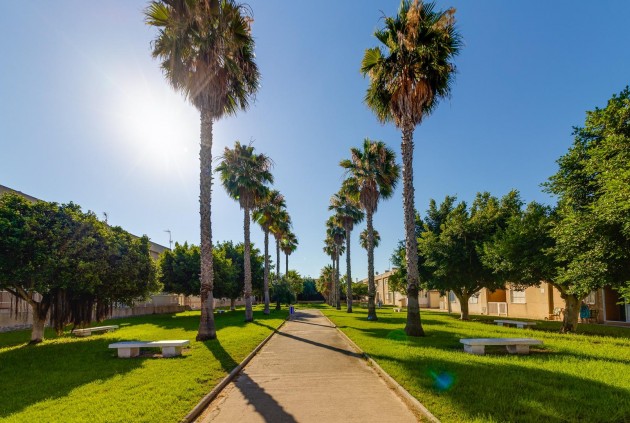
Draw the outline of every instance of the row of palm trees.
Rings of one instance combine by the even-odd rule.
[[[381,141],[373,141],[366,138],[362,148],[351,148],[351,158],[340,161],[340,166],[345,169],[346,177],[339,191],[331,197],[329,209],[335,213],[327,222],[327,248],[331,238],[337,248],[333,250],[334,255],[333,262],[333,288],[331,292],[339,310],[339,247],[345,238],[346,262],[346,284],[347,312],[352,313],[351,265],[350,242],[351,232],[356,224],[361,223],[365,217],[367,224],[367,228],[361,235],[361,243],[366,248],[368,256],[368,320],[377,320],[375,299],[376,291],[374,280],[374,251],[378,234],[373,226],[373,215],[377,211],[379,200],[391,198],[400,176],[400,168],[396,162],[394,152]],[[335,269],[335,258],[338,265]]]
[[[212,171],[212,132],[214,121],[247,109],[253,96],[259,88],[260,74],[255,60],[254,41],[251,31],[251,8],[232,0],[152,0],[144,11],[146,24],[158,28],[158,34],[151,44],[153,58],[158,59],[166,80],[175,90],[180,91],[200,112],[200,208],[201,264],[200,274],[201,288],[201,319],[196,339],[200,341],[216,338],[213,308],[213,271],[211,213]],[[254,202],[263,194],[255,189],[242,199],[239,192],[238,200],[245,211],[244,223],[246,243],[248,243],[249,213]],[[285,237],[280,233],[290,232],[290,220],[287,213],[282,227],[284,232],[273,232],[279,246]],[[234,197],[235,182],[226,173],[225,188]],[[266,312],[268,312],[268,277],[265,286]],[[252,319],[251,299],[245,319]],[[245,294],[251,294],[251,272]],[[223,160],[232,160],[232,154],[226,151]],[[266,254],[266,270],[264,274],[268,275],[268,257]],[[284,251],[292,251],[295,247],[287,246]],[[294,238],[288,245],[298,245]],[[262,178],[269,182],[270,174]],[[266,234],[272,229],[269,225]]]
[[[418,295],[420,288],[416,237],[413,174],[413,134],[415,129],[437,106],[440,100],[449,96],[454,79],[455,69],[453,59],[458,53],[462,44],[462,39],[455,25],[455,8],[437,11],[434,3],[425,3],[420,0],[402,0],[396,16],[384,18],[384,27],[373,34],[383,46],[366,49],[361,65],[361,73],[370,80],[364,101],[382,123],[393,122],[402,133],[401,151],[402,157],[403,200],[407,278],[407,320],[404,332],[411,336],[423,336],[424,332],[421,324]],[[348,183],[365,213],[367,221],[368,267],[368,319],[375,320],[374,299],[373,249],[374,243],[372,216],[376,210],[379,198],[388,198],[395,182],[393,170],[397,165],[391,164],[388,168],[389,175],[380,175],[375,167],[362,167],[367,157],[380,154],[378,158],[384,164],[390,152],[384,145],[366,140],[362,152],[352,149],[352,160],[343,161],[342,165],[351,176]],[[384,184],[378,183],[378,178],[384,178]]]

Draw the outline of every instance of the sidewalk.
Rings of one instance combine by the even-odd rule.
[[[399,423],[414,422],[418,420],[402,401],[367,364],[318,310],[304,310],[297,313],[292,321],[287,322],[270,340],[237,377],[209,406],[197,422],[271,422],[275,423],[288,422],[306,423],[311,422],[394,422]]]

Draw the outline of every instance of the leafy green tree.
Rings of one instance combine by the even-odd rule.
[[[456,69],[452,61],[461,47],[461,37],[455,27],[455,10],[435,11],[435,4],[418,1],[402,0],[397,15],[384,18],[384,28],[377,30],[374,35],[386,50],[377,47],[366,50],[361,65],[361,72],[369,77],[370,83],[364,100],[382,123],[392,121],[402,131],[403,189],[403,203],[406,238],[406,252],[408,287],[407,291],[408,299],[407,321],[405,332],[411,336],[423,336],[424,332],[421,325],[419,303],[420,280],[417,265],[417,244],[414,221],[415,214],[413,176],[413,130],[435,109],[442,98],[449,96]]]
[[[267,196],[263,199],[261,203],[254,212],[253,219],[262,227],[264,234],[264,256],[265,260],[264,281],[264,314],[270,314],[269,305],[270,301],[269,292],[269,250],[268,246],[269,242],[269,233],[274,222],[275,216],[281,209],[287,207],[284,198],[280,192],[276,190],[269,190]]]
[[[155,277],[155,266],[149,255],[149,242],[147,237],[137,238],[117,227],[111,228],[98,220],[92,212],[84,213],[73,203],[61,205],[42,201],[31,203],[19,195],[5,194],[0,199],[0,288],[25,301],[33,308],[32,344],[43,341],[45,324],[48,314],[56,331],[61,332],[66,324],[85,325],[91,322],[94,310],[98,321],[105,317],[114,302],[130,303],[160,289]]]
[[[298,300],[307,301],[319,301],[325,298],[322,295],[317,289],[317,281],[311,277],[303,277],[303,283],[302,292],[298,296]]]
[[[351,246],[351,232],[356,224],[360,223],[364,218],[364,214],[360,207],[357,198],[354,198],[342,189],[339,192],[333,195],[330,200],[329,210],[333,210],[340,220],[345,231],[346,249],[346,290],[347,310],[348,314],[352,312],[351,267],[351,256],[350,252]]]
[[[160,61],[163,72],[170,85],[185,96],[199,110],[201,121],[200,166],[200,198],[201,266],[201,299],[202,305],[200,326],[197,336],[198,341],[216,338],[213,310],[213,268],[211,220],[212,158],[212,132],[213,122],[227,115],[234,115],[240,109],[248,109],[250,98],[258,89],[260,75],[255,61],[254,44],[250,26],[251,20],[247,13],[249,8],[232,0],[190,0],[186,1],[152,0],[145,11],[146,23],[157,28],[159,32],[152,44],[152,56]]]
[[[374,264],[374,240],[373,215],[377,209],[380,199],[387,199],[391,197],[400,176],[400,169],[395,160],[395,153],[380,141],[372,141],[366,138],[362,149],[356,148],[351,148],[351,159],[341,161],[340,165],[347,171],[347,178],[344,183],[344,188],[350,195],[358,197],[362,208],[366,213],[368,236],[368,286],[369,290],[368,299],[368,320],[377,320],[375,301]]]
[[[289,305],[295,302],[295,295],[289,283],[286,278],[286,274],[278,280],[275,276],[272,279],[272,297],[277,304],[277,309],[279,309],[282,303]]]
[[[430,275],[427,282],[430,289],[438,289],[443,292],[452,291],[461,303],[461,320],[468,320],[468,304],[469,298],[483,288],[493,290],[504,287],[505,281],[503,276],[484,263],[484,247],[499,230],[506,228],[510,217],[519,213],[521,206],[521,201],[517,192],[513,191],[499,200],[488,193],[479,193],[469,210],[465,202],[455,205],[453,197],[447,197],[441,208],[444,220],[438,227],[428,216],[425,222],[425,229],[420,238],[419,247]],[[431,202],[429,216],[436,215],[435,202]]]
[[[236,299],[243,296],[245,284],[244,253],[245,248],[243,243],[234,244],[231,240],[215,244],[215,249],[219,252],[226,262],[231,263],[230,271],[223,273],[220,279],[216,273],[216,294],[217,298],[229,298],[231,301],[231,309],[235,308]],[[264,281],[264,258],[258,249],[252,245],[250,251],[251,272],[252,280],[252,292],[262,294]],[[215,267],[215,273],[218,268]]]
[[[574,143],[567,153],[558,160],[559,170],[546,184],[546,190],[558,197],[557,219],[551,232],[556,244],[549,252],[555,255],[558,266],[554,281],[566,303],[563,327],[564,332],[574,331],[577,325],[581,300],[594,290],[607,286],[621,288],[623,292],[630,284],[630,177],[630,91],[627,87],[619,94],[612,97],[605,108],[587,112],[584,127],[574,129]]]
[[[352,283],[352,294],[353,298],[360,300],[362,298],[366,297],[368,294],[368,287],[366,284],[362,283]]]
[[[250,243],[250,214],[253,209],[264,202],[268,195],[269,190],[266,185],[273,183],[273,177],[270,171],[272,162],[270,158],[263,154],[255,154],[253,145],[242,145],[237,140],[233,149],[225,148],[222,160],[217,169],[220,175],[221,182],[229,196],[238,201],[244,212],[244,270],[245,274],[244,295],[246,307],[246,313],[245,322],[253,322],[252,295],[252,287]]]
[[[297,295],[301,294],[303,289],[303,279],[298,272],[294,270],[289,270],[285,275],[285,280],[290,287],[291,291],[297,299]]]

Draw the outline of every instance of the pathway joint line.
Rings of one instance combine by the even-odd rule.
[[[441,423],[439,419],[430,412],[418,399],[413,396],[402,386],[385,371],[381,368],[379,364],[375,361],[341,330],[323,313],[322,314],[337,330],[348,343],[358,352],[363,355],[368,362],[374,369],[386,382],[403,400],[410,408],[432,423]]]
[[[218,384],[198,402],[196,406],[179,422],[182,423],[192,423],[205,411],[208,406],[223,390],[243,369],[254,357],[259,351],[284,325],[289,319],[288,317],[276,328],[238,365]]]

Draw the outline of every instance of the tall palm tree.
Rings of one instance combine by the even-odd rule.
[[[368,249],[368,233],[367,229],[364,229],[360,234],[360,246],[366,250]],[[380,235],[378,231],[374,229],[373,232],[373,247],[376,248],[379,246],[381,239]]]
[[[339,216],[335,215],[329,218],[326,223],[327,229],[327,239],[332,240],[334,253],[334,260],[336,263],[336,268],[334,280],[334,304],[337,309],[340,309],[340,304],[341,294],[339,281],[340,269],[340,257],[343,253],[344,250],[343,243],[346,233]]]
[[[345,168],[348,176],[344,183],[344,188],[352,195],[358,196],[362,208],[366,213],[368,237],[368,320],[377,320],[375,304],[374,259],[374,240],[373,215],[377,210],[380,198],[386,199],[391,197],[400,176],[400,169],[395,160],[395,153],[380,141],[372,141],[366,138],[362,149],[356,148],[351,148],[351,159],[341,161],[340,165]]]
[[[331,270],[330,289],[328,299],[328,304],[332,306],[335,304],[335,276],[336,270],[337,246],[335,243],[333,238],[329,235],[327,230],[327,235],[324,241],[324,245],[323,250],[331,259],[332,263]]]
[[[270,190],[257,209],[253,212],[253,219],[260,225],[264,233],[264,283],[263,287],[264,293],[264,314],[270,314],[269,303],[270,303],[269,290],[269,235],[270,229],[273,223],[274,216],[278,211],[286,206],[284,198],[280,192],[276,190]]]
[[[293,232],[289,231],[290,232],[285,233],[281,240],[281,249],[285,254],[285,275],[287,275],[289,271],[289,256],[294,252],[295,252],[299,243],[297,237]]]
[[[222,160],[217,169],[220,175],[221,182],[230,197],[238,201],[244,212],[244,296],[246,308],[245,322],[253,321],[252,296],[252,283],[250,249],[250,211],[262,203],[268,195],[269,189],[266,185],[274,182],[270,170],[272,163],[270,158],[263,154],[255,154],[253,145],[241,145],[239,141],[236,141],[233,149],[225,148]]]
[[[248,8],[232,0],[153,0],[145,10],[145,20],[147,24],[158,28],[159,32],[152,44],[152,56],[160,61],[163,72],[167,80],[174,89],[181,92],[199,110],[201,121],[200,152],[200,220],[201,244],[200,294],[202,303],[200,324],[196,340],[201,341],[216,338],[213,310],[213,272],[211,218],[212,156],[212,123],[226,115],[234,115],[240,109],[247,109],[251,95],[257,91],[260,77],[254,54],[254,40],[251,34]]]
[[[458,53],[462,43],[461,36],[455,27],[454,8],[436,12],[435,4],[418,1],[402,0],[396,16],[384,18],[384,28],[376,31],[374,35],[384,45],[385,51],[378,47],[365,50],[360,72],[369,76],[370,84],[364,100],[381,122],[392,121],[402,132],[403,188],[403,203],[406,238],[406,250],[408,310],[405,331],[409,336],[423,336],[424,332],[421,324],[419,304],[419,278],[417,254],[417,240],[415,234],[415,216],[413,174],[413,132],[416,126],[437,107],[440,99],[449,96],[456,69],[452,61]]]
[[[285,207],[280,207],[273,215],[270,229],[276,241],[276,272],[275,283],[280,283],[280,258],[281,244],[283,236],[291,230],[291,219]],[[276,310],[280,310],[281,308],[280,296],[276,296]]]
[[[350,237],[354,225],[360,223],[364,218],[364,214],[358,203],[358,199],[352,197],[342,189],[331,197],[330,202],[329,210],[333,210],[339,218],[344,228],[346,233],[345,237],[346,241],[346,282],[347,312],[352,313],[352,281],[351,276]]]

